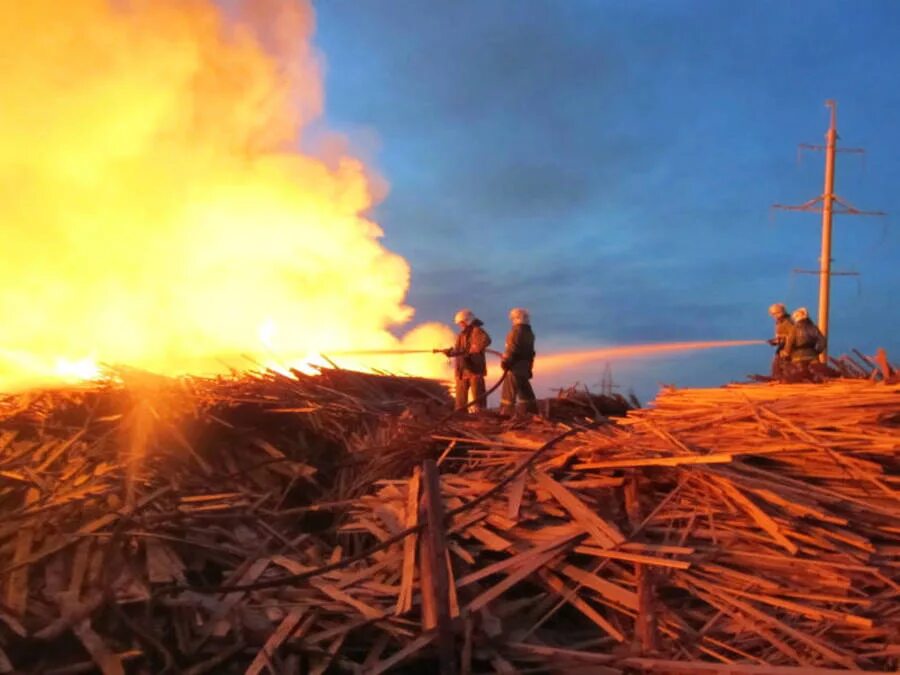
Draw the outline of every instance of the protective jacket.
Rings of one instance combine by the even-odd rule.
[[[483,322],[476,318],[464,329],[458,334],[453,348],[450,355],[455,357],[455,373],[457,380],[470,376],[486,376],[486,362],[485,351],[491,343],[491,338],[483,328]]]
[[[789,315],[783,314],[776,320],[775,327],[775,332],[774,339],[777,350],[783,349],[786,343],[788,337],[793,327],[793,324]]]
[[[824,336],[815,324],[810,319],[806,318],[798,321],[794,324],[787,338],[784,349],[784,356],[794,362],[812,361],[825,350],[826,340]]]
[[[503,362],[509,371],[526,378],[531,378],[535,354],[535,337],[531,326],[525,322],[513,326],[507,335],[503,357]]]

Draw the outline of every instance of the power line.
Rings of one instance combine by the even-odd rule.
[[[836,152],[859,154],[866,152],[861,148],[837,148],[836,102],[828,99],[825,104],[830,110],[830,126],[825,136],[827,144],[823,145],[800,144],[800,149],[825,151],[825,165],[824,190],[821,195],[800,205],[786,205],[776,204],[772,207],[790,211],[822,212],[822,227],[820,265],[818,270],[802,271],[806,273],[818,274],[820,279],[819,292],[818,327],[827,338],[828,332],[831,276],[844,276],[857,275],[853,272],[840,272],[831,270],[831,247],[832,219],[834,214],[869,216],[885,216],[884,212],[859,210],[834,193],[835,167]],[[827,349],[820,356],[821,362],[827,362]]]

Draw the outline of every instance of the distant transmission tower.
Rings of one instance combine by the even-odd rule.
[[[831,247],[832,217],[834,213],[865,216],[885,216],[885,212],[875,211],[860,211],[834,193],[835,165],[835,156],[837,152],[861,154],[865,152],[862,148],[845,148],[837,149],[836,102],[828,99],[825,104],[830,110],[830,125],[826,135],[826,146],[801,144],[800,149],[825,151],[825,173],[823,194],[801,205],[796,206],[776,204],[772,207],[792,211],[822,212],[821,252],[819,270],[795,270],[801,273],[818,274],[820,278],[819,290],[818,327],[824,335],[828,336],[830,292],[830,282],[831,276],[855,275],[855,272],[831,272]],[[822,362],[827,362],[827,350],[819,357]]]

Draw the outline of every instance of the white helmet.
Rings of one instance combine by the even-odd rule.
[[[797,309],[792,313],[792,320],[797,321],[808,318],[808,311],[806,307],[801,307]]]
[[[528,310],[518,307],[517,307],[510,310],[509,315],[509,319],[514,325],[523,324],[528,324],[530,321],[530,316]]]
[[[768,310],[769,314],[774,317],[778,317],[786,314],[786,308],[784,304],[780,303],[775,303],[770,306]]]
[[[454,323],[458,324],[461,323],[470,324],[474,320],[474,316],[473,312],[469,309],[461,309],[454,315]]]

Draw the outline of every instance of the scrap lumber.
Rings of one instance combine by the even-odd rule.
[[[592,668],[601,673],[665,672],[892,672],[900,665],[900,478],[900,385],[878,379],[839,379],[821,384],[744,384],[712,389],[665,389],[649,408],[628,410],[623,418],[583,414],[551,419],[506,420],[490,413],[448,417],[450,399],[442,384],[425,380],[324,369],[317,375],[267,373],[233,379],[143,380],[132,372],[124,382],[0,398],[0,584],[6,601],[0,609],[1,668],[8,672],[130,672],[132,667],[151,672],[439,672],[452,647],[464,672]]]
[[[434,460],[424,460],[422,479],[424,489],[423,499],[426,516],[426,538],[423,542],[431,576],[430,589],[423,585],[422,592],[430,596],[435,610],[440,666],[440,673],[449,675],[455,672],[454,640],[450,620],[450,579],[452,575],[448,573],[443,500],[441,495],[439,474]]]
[[[657,669],[671,659],[691,663],[713,664],[765,664],[797,673],[846,669],[869,670],[897,667],[898,613],[884,610],[897,600],[899,495],[891,485],[897,474],[900,439],[887,412],[900,407],[900,386],[864,381],[837,381],[823,385],[744,385],[708,390],[667,390],[648,409],[632,411],[612,428],[584,429],[558,445],[496,499],[459,518],[449,532],[470,555],[459,561],[458,594],[472,599],[466,607],[502,613],[504,605],[532,598],[537,612],[505,614],[499,635],[531,637],[535,651],[527,653],[497,640],[496,628],[480,637],[507,662],[523,669],[556,663],[538,658],[541,648],[565,649],[580,640],[627,637],[654,657],[638,659],[591,651],[605,667]],[[500,434],[484,438],[485,422],[469,435],[459,428],[448,460],[465,458],[465,464],[446,474],[445,490],[462,504],[473,503],[489,484],[499,482],[517,463],[495,462],[492,456],[523,445],[536,449],[557,430],[552,425],[533,423],[502,443]],[[466,637],[466,653],[478,654],[479,624],[463,623],[459,629]],[[551,547],[565,532],[589,537],[563,550]],[[509,546],[493,547],[480,529],[503,537]],[[490,518],[507,520],[501,530]],[[620,537],[602,528],[606,522]],[[578,614],[562,611],[568,605]]]

